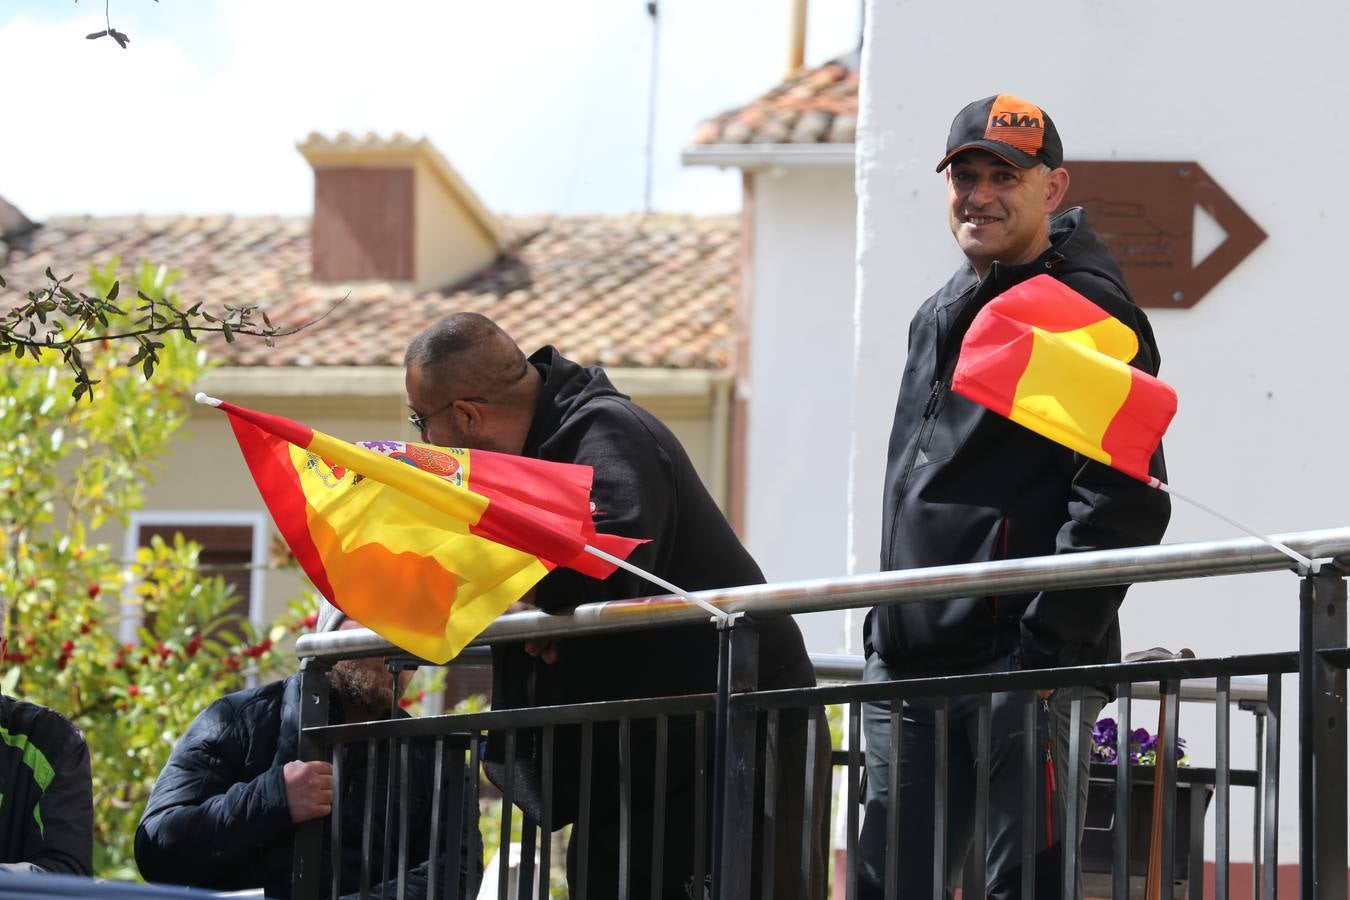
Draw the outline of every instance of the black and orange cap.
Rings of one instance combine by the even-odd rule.
[[[1063,164],[1063,149],[1056,127],[1042,108],[1012,94],[999,94],[969,103],[953,120],[946,147],[946,153],[936,168],[939,172],[948,166],[954,156],[968,149],[984,150],[1019,168],[1032,168],[1043,163],[1054,170]]]

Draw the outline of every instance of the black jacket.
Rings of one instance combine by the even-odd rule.
[[[921,306],[910,325],[908,354],[890,439],[884,492],[881,569],[890,570],[1153,544],[1161,539],[1171,512],[1167,495],[1107,466],[1088,459],[950,391],[950,382],[962,339],[976,313],[993,297],[1036,274],[1050,273],[1135,330],[1141,347],[1131,365],[1156,375],[1160,356],[1147,318],[1131,299],[1118,265],[1076,207],[1051,220],[1051,248],[1032,263],[1014,266],[994,262],[982,283],[968,264]],[[957,672],[1004,655],[1015,655],[1023,668],[1094,664],[1120,660],[1118,609],[1126,591],[1123,586],[881,606],[868,613],[866,643],[892,667],[915,673]],[[1166,480],[1161,446],[1151,462],[1151,474]]]
[[[599,367],[580,367],[548,346],[529,357],[544,380],[523,452],[524,456],[593,466],[593,515],[598,531],[650,539],[632,551],[630,561],[690,591],[763,583],[763,575],[708,493],[678,440],[660,421],[617,390]],[[701,624],[559,640],[558,661],[550,666],[528,656],[517,646],[494,646],[494,708],[504,708],[703,693],[716,689],[717,631],[710,625]],[[535,604],[547,611],[566,611],[582,603],[656,595],[665,591],[621,569],[602,581],[560,567],[545,577],[535,590]],[[814,686],[814,675],[799,629],[789,616],[763,618],[760,627],[760,688]],[[560,825],[570,820],[577,779],[563,777],[553,821]],[[692,771],[692,760],[676,760],[672,751],[671,788]],[[573,772],[574,755],[560,734],[558,772]],[[528,790],[533,774],[517,770],[525,778],[523,806],[532,809]],[[641,736],[635,734],[634,760],[642,759]],[[493,740],[492,755],[499,756],[500,744]],[[597,759],[597,770],[604,771],[607,764]]]
[[[284,791],[283,767],[298,757],[299,676],[294,677],[228,695],[204,709],[181,738],[157,780],[136,833],[135,852],[138,869],[146,880],[225,890],[263,887],[268,897],[290,896],[294,831]],[[367,762],[365,742],[353,742],[343,758],[342,801],[342,892],[359,889]],[[410,744],[409,860],[422,861],[428,856],[433,755],[427,743]],[[383,877],[384,817],[388,760],[383,741],[377,753],[370,883],[377,886]],[[330,818],[325,820],[321,883],[327,891],[330,877]],[[425,868],[409,882],[409,898],[425,896]],[[343,722],[338,694],[331,694],[330,721]]]
[[[87,876],[93,874],[93,816],[90,759],[87,745],[79,730],[61,715],[45,707],[0,694],[0,871],[68,873]]]

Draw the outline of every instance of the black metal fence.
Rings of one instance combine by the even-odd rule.
[[[326,668],[337,658],[389,654],[392,649],[364,631],[302,637],[302,758],[332,759],[339,799],[354,748],[364,748],[360,893],[366,896],[477,897],[481,878],[476,837],[482,825],[501,848],[496,898],[601,897],[821,898],[829,886],[850,899],[868,896],[860,881],[858,842],[864,797],[862,722],[865,710],[890,718],[889,797],[897,797],[905,772],[900,739],[915,703],[932,710],[935,771],[932,805],[933,859],[907,867],[900,850],[902,803],[886,808],[881,897],[946,896],[950,872],[965,863],[966,896],[985,892],[993,697],[1021,705],[1022,821],[1038,822],[1037,690],[1056,689],[1076,723],[1087,692],[1103,686],[1118,696],[1117,758],[1128,761],[1134,698],[1159,696],[1162,732],[1177,735],[1182,705],[1201,679],[1214,704],[1214,766],[1179,768],[1175,740],[1159,741],[1156,767],[1094,766],[1085,792],[1078,765],[1065,767],[1063,836],[1087,829],[1083,844],[1061,837],[1056,858],[1038,854],[1034,827],[1023,827],[1017,866],[1020,896],[1076,896],[1080,867],[1089,896],[1136,897],[1152,883],[1155,896],[1205,896],[1203,853],[1207,807],[1213,803],[1214,897],[1229,897],[1234,787],[1253,812],[1251,896],[1277,897],[1282,675],[1295,674],[1299,693],[1299,872],[1303,897],[1346,897],[1346,591],[1337,556],[1350,555],[1350,531],[1286,536],[1288,542],[1322,560],[1315,572],[1300,573],[1300,645],[1297,652],[833,685],[788,691],[756,690],[757,644],[754,618],[740,615],[720,630],[718,689],[714,694],[510,710],[353,724],[327,724]],[[1280,563],[1250,541],[1099,553],[705,594],[728,610],[805,611],[1007,590],[1180,577],[1278,568]],[[957,701],[976,708],[974,819],[968,846],[948,847],[950,709]],[[342,896],[337,873],[324,873],[323,860],[351,852],[338,800],[331,818],[302,828],[296,844],[294,897]],[[484,635],[489,642],[624,627],[636,618],[630,605],[618,626],[599,605],[570,617],[506,616]],[[819,709],[844,709],[844,737],[832,756],[845,776],[839,793],[846,853],[829,873],[822,827],[830,812],[831,756],[819,754],[828,726]],[[1258,723],[1252,767],[1235,769],[1230,712],[1236,693]],[[429,791],[430,841],[423,857],[410,839],[409,799]],[[480,823],[479,772],[487,766],[502,793],[499,817]],[[410,757],[429,753],[434,765],[429,783],[413,783]],[[1157,811],[1142,812],[1130,799],[1156,779]],[[373,802],[378,759],[390,789],[382,809]],[[570,826],[566,859],[550,837],[563,822]],[[1068,759],[1076,759],[1084,736],[1071,728]],[[515,879],[506,877],[511,843],[519,845]],[[1149,877],[1139,870],[1141,856],[1153,860]],[[1265,684],[1253,700],[1251,679]]]

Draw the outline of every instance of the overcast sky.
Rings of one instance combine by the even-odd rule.
[[[0,6],[0,53],[8,84],[0,120],[0,194],[35,219],[68,213],[167,213],[304,214],[312,208],[312,176],[293,145],[310,132],[401,132],[430,138],[492,209],[505,212],[625,212],[642,207],[651,31],[645,0],[144,0],[111,0],[111,23],[133,39],[128,50],[83,35],[103,28],[103,0],[5,0]],[[680,166],[679,155],[700,120],[759,95],[782,79],[787,58],[789,0],[661,0],[654,206],[662,211],[732,211],[739,206],[738,174]],[[856,0],[814,0],[809,21],[807,62],[818,64],[850,50],[858,41],[860,5]]]

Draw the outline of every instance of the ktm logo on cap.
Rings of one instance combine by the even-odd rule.
[[[1024,114],[1008,113],[1003,113],[996,115],[991,115],[990,122],[990,127],[1028,127],[1041,128],[1041,123],[1039,118]]]
[[[1001,94],[996,97],[991,107],[985,134],[985,139],[1004,143],[1033,156],[1041,150],[1044,136],[1044,117],[1039,107],[1011,94]]]

